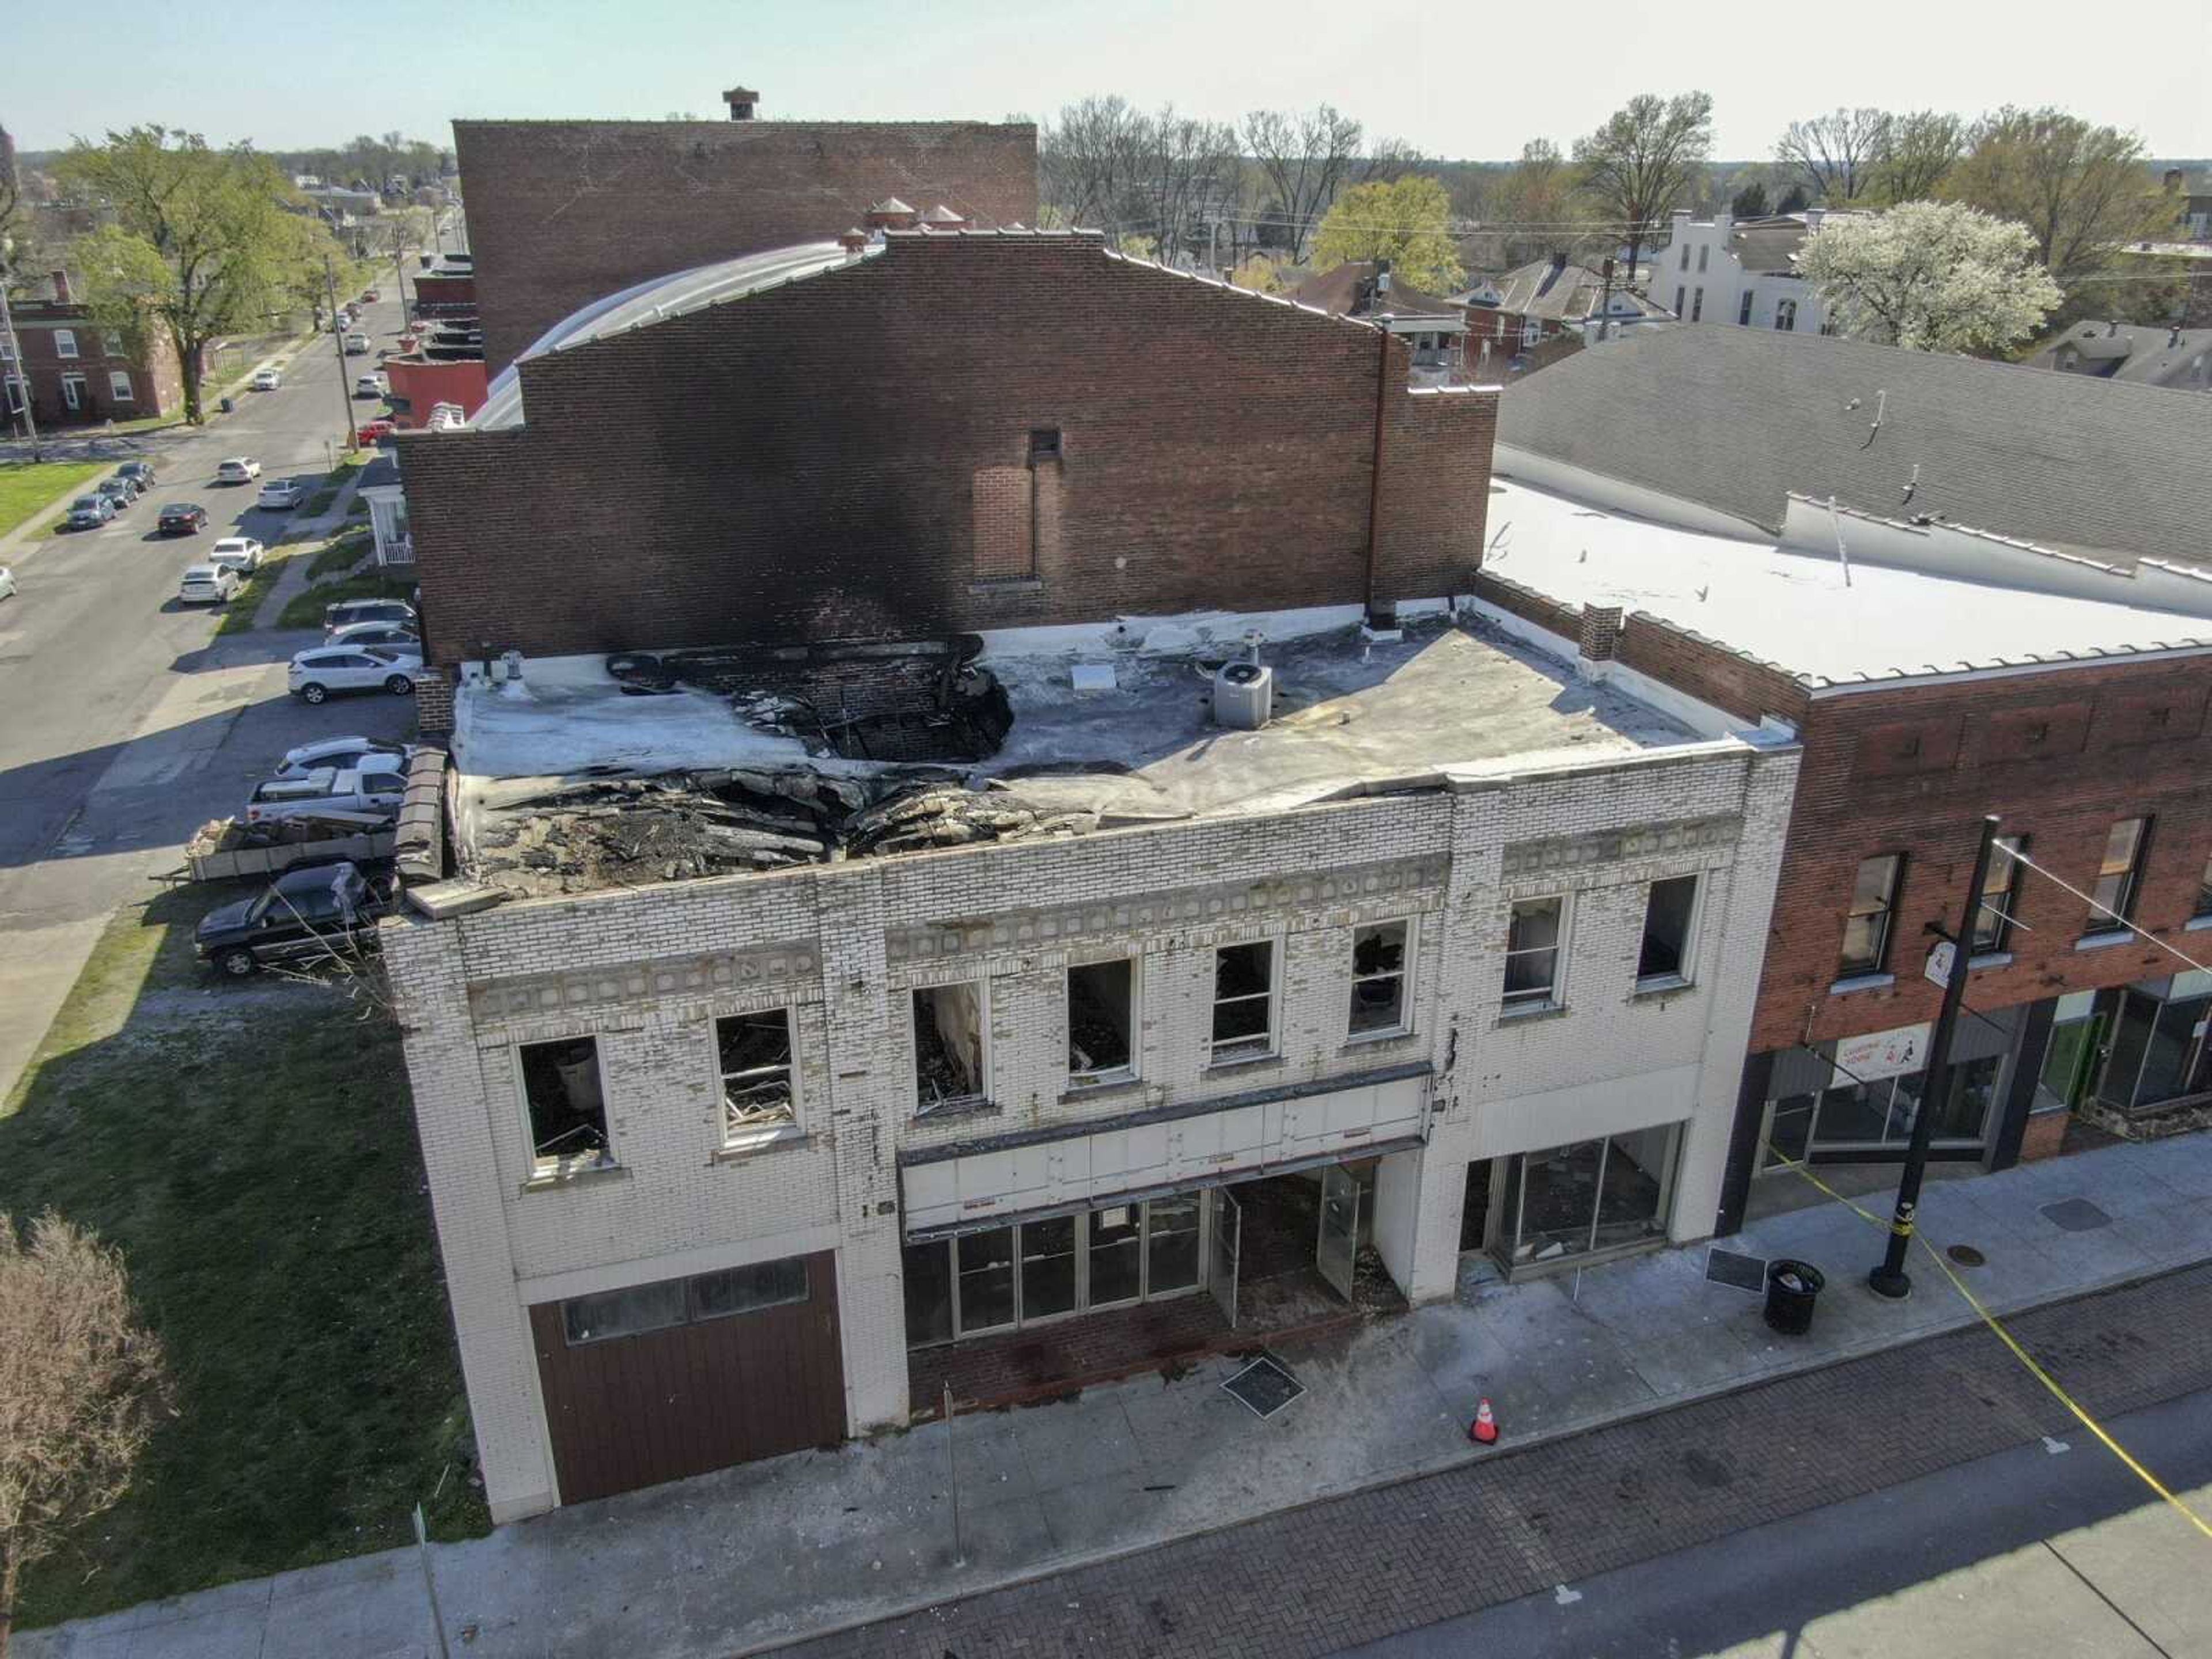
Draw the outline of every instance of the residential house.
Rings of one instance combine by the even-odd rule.
[[[1922,1097],[1938,986],[1923,973],[1937,929],[1957,929],[1983,813],[1998,813],[2009,855],[1998,858],[1977,905],[1954,1074],[1935,1131],[1935,1158],[1993,1168],[2059,1150],[2070,1120],[2145,1139],[2200,1121],[2212,1085],[2203,1036],[2212,1000],[2212,819],[2202,786],[2212,750],[2212,579],[2194,565],[2211,507],[2212,402],[2153,388],[1814,337],[1672,331],[1578,356],[1504,401],[1493,547],[1475,595],[1553,636],[1571,636],[1590,606],[1632,608],[1615,650],[1618,661],[1731,712],[1789,729],[1804,750],[1718,1225],[1731,1231],[1793,1160],[1873,1164],[1899,1159]]]
[[[1798,757],[1786,734],[1609,669],[1607,619],[1550,654],[1453,615],[1485,545],[1495,389],[1421,385],[1402,336],[1110,252],[1094,234],[890,232],[848,247],[751,255],[583,307],[505,374],[468,428],[398,440],[427,624],[426,726],[450,731],[452,878],[419,886],[384,936],[489,1502],[499,1519],[887,1425],[1192,1352],[1454,1294],[1467,1248],[1511,1274],[1556,1271],[1711,1231]]]
[[[2162,178],[2163,187],[2173,202],[2174,222],[2183,235],[2192,240],[2212,240],[2212,174],[2175,167],[2166,169]]]
[[[1623,286],[1608,283],[1605,275],[1558,256],[1529,263],[1496,278],[1483,278],[1455,300],[1468,309],[1470,367],[1480,380],[1531,372],[1588,344],[1620,337],[1632,329],[1669,320],[1666,311]]]
[[[374,457],[363,469],[356,483],[356,497],[368,503],[375,562],[382,567],[409,567],[415,562],[405,497],[395,459],[386,453]]]
[[[1819,233],[1830,210],[1811,207],[1800,212],[1739,220],[1725,211],[1698,220],[1686,208],[1673,211],[1668,240],[1654,252],[1647,293],[1685,323],[1723,323],[1785,332],[1821,333],[1826,331],[1826,307],[1797,268],[1797,257],[1808,238]]]
[[[891,187],[916,202],[946,204],[981,228],[1036,222],[1036,130],[1030,123],[762,121],[757,96],[726,99],[729,121],[456,121],[458,168],[469,181],[471,243],[477,258],[489,362],[495,374],[575,308],[678,270],[794,245],[843,228],[824,219],[825,204],[861,204],[881,198]]]
[[[2057,339],[2027,361],[2033,367],[2118,381],[2180,390],[2212,391],[2212,328],[2148,325],[2112,321],[2087,321],[2069,326]]]
[[[21,361],[9,362],[7,342],[0,338],[0,382],[7,416],[17,416],[27,405],[42,431],[167,416],[183,405],[183,383],[175,353],[161,330],[152,326],[118,331],[96,323],[88,307],[76,298],[68,271],[52,271],[41,296],[11,296],[10,308]]]
[[[1309,277],[1291,295],[1298,303],[1376,325],[1407,343],[1416,370],[1448,374],[1465,365],[1466,311],[1460,303],[1425,294],[1395,278],[1388,260],[1346,262]]]

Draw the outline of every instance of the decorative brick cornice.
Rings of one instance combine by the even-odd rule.
[[[1732,846],[1741,838],[1742,825],[1740,815],[1726,814],[1660,824],[1590,832],[1577,836],[1550,837],[1510,844],[1503,851],[1501,878],[1509,881],[1550,872],[1662,857],[1715,847]]]
[[[582,969],[497,981],[470,987],[471,1010],[478,1020],[507,1020],[538,1018],[565,1010],[654,999],[714,996],[783,986],[795,980],[812,981],[819,964],[813,946],[794,943],[740,952],[714,953],[597,969]]]

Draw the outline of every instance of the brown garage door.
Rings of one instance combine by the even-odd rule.
[[[846,1428],[833,1254],[826,1252],[531,1307],[531,1314],[561,1496],[564,1502],[582,1501],[842,1439]]]

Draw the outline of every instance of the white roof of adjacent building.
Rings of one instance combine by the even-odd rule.
[[[2037,592],[1851,560],[1848,583],[1839,558],[1659,523],[1518,483],[1500,481],[1493,489],[1485,569],[1565,604],[1613,605],[1655,617],[1783,669],[1811,685],[1836,685],[2148,651],[2212,647],[2212,621],[2171,611]]]

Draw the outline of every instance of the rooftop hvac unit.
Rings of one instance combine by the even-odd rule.
[[[1265,726],[1270,717],[1273,691],[1273,668],[1257,662],[1231,662],[1218,669],[1213,679],[1212,705],[1215,724],[1230,729],[1256,730]]]

